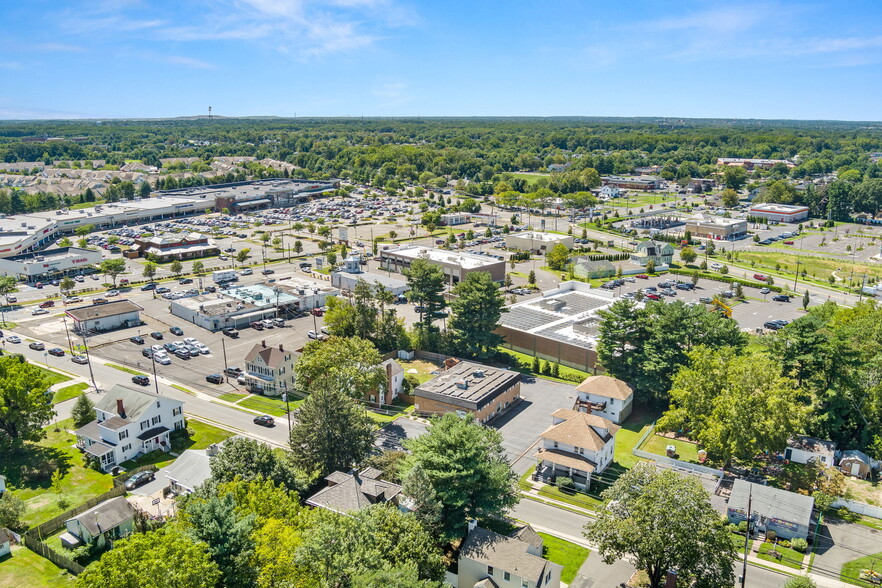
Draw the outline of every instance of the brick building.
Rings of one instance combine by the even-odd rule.
[[[451,359],[446,362],[447,368],[436,377],[418,386],[413,393],[415,410],[420,413],[441,414],[452,412],[459,414],[472,413],[478,421],[485,423],[511,406],[520,396],[520,373],[509,370],[494,368],[475,363]]]

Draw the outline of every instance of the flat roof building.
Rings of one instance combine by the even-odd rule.
[[[743,219],[727,218],[706,214],[700,214],[686,220],[685,230],[690,232],[693,237],[704,238],[715,240],[732,240],[747,235],[748,225],[747,221]]]
[[[93,264],[101,263],[102,257],[100,251],[73,247],[48,249],[41,252],[29,253],[0,259],[0,274],[30,281],[46,278],[52,278],[67,275],[82,273],[91,268]]]
[[[445,250],[414,245],[409,245],[381,252],[381,266],[386,270],[404,273],[415,259],[424,259],[431,264],[439,266],[447,277],[448,283],[452,285],[464,280],[466,275],[471,272],[482,271],[490,273],[492,281],[503,282],[505,275],[505,261],[482,255]]]
[[[144,308],[126,298],[110,302],[71,309],[66,311],[66,315],[73,320],[73,330],[80,334],[87,334],[137,326],[141,324],[140,313]]]
[[[773,221],[782,222],[798,222],[809,218],[810,208],[806,206],[771,203],[754,204],[749,210],[749,216],[757,218],[762,218]]]
[[[415,411],[426,414],[442,414],[452,412],[459,414],[473,413],[478,421],[484,423],[508,408],[520,397],[520,372],[490,367],[476,363],[451,359],[446,362],[447,367],[441,374],[415,388],[413,392]]]
[[[331,273],[331,285],[343,291],[353,292],[360,279],[372,286],[379,286],[396,296],[403,295],[410,288],[405,280],[390,275],[361,271],[361,258],[357,255],[352,255],[344,260],[344,266],[339,270]]]
[[[519,233],[505,235],[505,241],[506,247],[523,251],[527,251],[539,255],[547,253],[558,243],[562,244],[568,249],[572,249],[574,241],[572,236],[553,233],[534,231],[527,231]]]
[[[593,371],[596,363],[596,353],[597,327],[600,321],[598,312],[610,306],[614,301],[613,293],[604,290],[592,289],[590,285],[582,282],[569,281],[561,283],[559,288],[544,292],[542,297],[517,303],[508,307],[508,312],[503,313],[499,326],[495,332],[504,338],[503,347],[532,356],[584,371]]]

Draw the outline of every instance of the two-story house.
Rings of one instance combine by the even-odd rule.
[[[249,390],[269,396],[280,396],[287,390],[293,390],[295,378],[294,366],[300,355],[297,351],[284,350],[282,343],[277,347],[267,346],[265,340],[253,346],[245,358],[245,371],[243,375]]]
[[[359,510],[374,504],[390,503],[398,505],[402,490],[402,486],[381,479],[382,473],[379,469],[369,467],[359,472],[355,470],[349,473],[336,471],[325,478],[327,485],[308,498],[306,504],[319,508],[323,508],[339,513],[347,513]]]
[[[542,558],[543,540],[530,526],[521,527],[509,536],[502,535],[476,526],[475,521],[470,521],[468,534],[460,548],[456,574],[448,573],[446,582],[457,588],[560,588],[562,566]]]
[[[386,375],[386,383],[380,387],[380,390],[370,392],[365,399],[369,403],[377,405],[390,404],[403,392],[404,370],[398,362],[393,359],[389,359],[384,361],[380,364]]]
[[[575,389],[578,394],[574,409],[580,412],[592,413],[607,419],[617,424],[621,424],[631,413],[633,404],[633,391],[629,385],[623,381],[607,376],[589,376]]]
[[[615,437],[620,427],[609,420],[595,414],[578,412],[566,409],[558,409],[552,415],[553,424],[540,435],[542,446],[534,456],[537,463],[535,475],[537,479],[555,480],[558,476],[570,477],[578,488],[589,489],[593,474],[600,474],[613,462]]]
[[[144,391],[131,389],[117,384],[99,399],[94,407],[96,419],[76,431],[77,447],[98,460],[103,470],[107,471],[123,462],[157,449],[171,451],[170,432],[185,428],[183,412],[183,402]]]

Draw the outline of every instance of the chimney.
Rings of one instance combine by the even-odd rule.
[[[471,533],[477,526],[477,520],[475,519],[469,519],[468,524],[468,533]]]
[[[279,348],[280,352],[284,352],[283,345],[281,342],[279,345]]]
[[[261,343],[262,347],[265,348],[267,347],[266,344],[265,340],[262,340]]]
[[[116,399],[117,405],[117,412],[120,417],[125,418],[125,411],[124,407],[123,400],[122,398],[118,398]]]

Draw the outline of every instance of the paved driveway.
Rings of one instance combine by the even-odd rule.
[[[882,551],[882,532],[862,525],[842,522],[837,520],[830,519],[822,526],[816,539],[818,543],[818,551],[814,562],[813,571],[819,574],[838,576],[842,565],[852,560]]]
[[[519,475],[527,471],[534,462],[531,448],[539,441],[538,436],[551,425],[551,413],[560,408],[572,408],[575,400],[576,394],[574,390],[575,384],[562,384],[524,375],[521,386],[522,400],[510,410],[491,422],[490,425],[500,431],[504,438],[504,446],[514,470]]]

